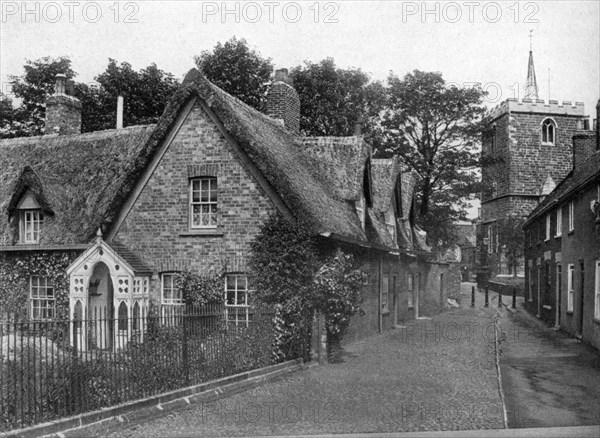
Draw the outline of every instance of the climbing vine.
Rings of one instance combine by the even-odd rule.
[[[28,316],[30,288],[30,276],[45,276],[51,281],[54,287],[56,318],[61,319],[68,318],[69,300],[69,280],[66,270],[78,254],[71,252],[39,251],[41,252],[26,252],[4,253],[0,256],[0,307],[5,315],[23,318]]]
[[[249,263],[251,276],[257,301],[276,306],[276,323],[277,343],[276,356],[285,357],[290,353],[297,354],[299,349],[303,349],[302,353],[306,358],[310,343],[312,317],[315,309],[325,315],[328,339],[332,345],[338,345],[348,326],[351,316],[359,310],[361,299],[360,294],[364,274],[355,268],[353,257],[337,249],[323,248],[307,226],[275,215],[263,227],[251,246],[252,251]]]

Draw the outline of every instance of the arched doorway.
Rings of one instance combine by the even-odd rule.
[[[106,264],[102,262],[98,262],[94,267],[89,281],[88,308],[88,312],[87,319],[90,320],[89,337],[89,348],[111,349],[113,345],[114,331],[113,325],[111,321],[114,317],[114,288],[109,269]]]

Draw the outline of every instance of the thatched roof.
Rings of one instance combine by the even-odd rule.
[[[222,125],[227,133],[253,163],[291,215],[311,227],[316,234],[331,235],[368,245],[395,247],[392,241],[382,236],[379,218],[370,214],[366,232],[362,228],[354,206],[366,181],[367,200],[371,202],[370,147],[361,137],[303,139],[286,130],[281,124],[221,90],[193,68],[169,102],[157,125],[142,126],[77,135],[49,136],[2,140],[0,146],[0,244],[13,245],[13,234],[9,225],[9,204],[21,185],[25,188],[24,177],[29,179],[46,208],[56,214],[45,224],[43,244],[57,243],[70,244],[90,242],[97,230],[110,231],[126,199],[175,123],[183,108],[194,98],[201,99]]]
[[[351,136],[349,137],[310,137],[302,138],[302,149],[309,158],[314,167],[323,175],[335,190],[337,196],[342,199],[350,201],[356,201],[360,199],[363,184],[364,170],[368,168],[368,163],[371,153],[370,145],[364,141],[363,136]]]
[[[110,205],[114,203],[119,188],[129,176],[139,151],[143,148],[154,129],[153,125],[73,135],[54,135],[0,140],[0,245],[12,245],[14,237],[9,221],[14,217],[16,203],[25,190],[30,189],[43,209],[54,213],[53,217],[47,218],[41,244],[60,243],[64,244],[87,243],[107,219]]]

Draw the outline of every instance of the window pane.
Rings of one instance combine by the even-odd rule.
[[[231,305],[237,304],[236,303],[235,289],[232,290],[228,290],[227,293],[226,304]]]
[[[193,190],[192,193],[192,201],[193,203],[200,202],[200,192],[196,190]]]

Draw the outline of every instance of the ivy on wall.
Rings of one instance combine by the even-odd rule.
[[[357,268],[353,257],[334,247],[320,245],[309,228],[302,224],[285,219],[280,216],[274,216],[264,224],[259,234],[251,244],[252,253],[249,261],[250,271],[257,301],[276,306],[276,317],[279,352],[285,356],[287,351],[296,351],[290,347],[295,345],[306,350],[309,345],[311,320],[315,309],[325,316],[328,340],[330,347],[337,347],[347,328],[351,317],[360,309],[362,287],[366,276]],[[307,351],[302,353],[306,357]]]
[[[27,317],[29,313],[30,275],[47,276],[54,286],[54,293],[57,319],[63,319],[68,318],[69,308],[69,279],[65,270],[79,254],[71,251],[41,251],[37,252],[20,252],[0,253],[0,307],[2,314],[23,318]]]
[[[188,270],[176,274],[175,281],[177,287],[182,293],[186,304],[196,306],[200,306],[223,303],[223,292],[224,272],[214,275],[201,275]]]

